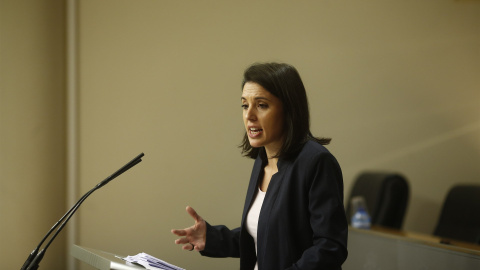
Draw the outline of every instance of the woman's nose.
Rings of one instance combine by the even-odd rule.
[[[256,120],[256,116],[255,111],[253,107],[249,107],[245,112],[245,118],[248,120]]]

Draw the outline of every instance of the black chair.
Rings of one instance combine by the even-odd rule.
[[[364,172],[358,176],[352,188],[347,205],[347,218],[350,224],[351,212],[351,200],[353,197],[360,196],[364,197],[371,220],[371,224],[386,227],[397,229],[401,229],[406,211],[409,198],[409,185],[406,179],[401,175],[396,173],[378,172]]]
[[[446,238],[480,244],[480,185],[470,184],[459,184],[454,186],[450,189],[444,202],[438,222],[433,235]]]

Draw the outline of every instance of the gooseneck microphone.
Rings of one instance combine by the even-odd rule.
[[[93,188],[81,197],[66,214],[57,221],[51,229],[47,233],[35,249],[31,253],[23,265],[21,270],[35,270],[39,268],[39,264],[41,260],[42,260],[47,249],[66,224],[86,199],[89,196],[95,191],[102,187],[117,177],[142,161],[141,157],[145,156],[143,152],[133,159],[111,175],[99,183]],[[56,228],[56,230],[54,234],[44,248],[40,250],[41,247]]]

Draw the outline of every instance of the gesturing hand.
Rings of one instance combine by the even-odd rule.
[[[183,244],[183,250],[193,250],[200,251],[204,250],[205,246],[206,238],[206,222],[198,215],[194,209],[187,205],[186,210],[190,215],[194,219],[195,223],[193,226],[183,229],[178,230],[176,229],[171,230],[172,233],[178,236],[181,236],[181,238],[175,240],[175,244]]]

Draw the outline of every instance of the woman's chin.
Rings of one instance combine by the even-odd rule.
[[[256,141],[250,140],[249,139],[250,146],[254,148],[258,148],[263,146],[262,144]]]

